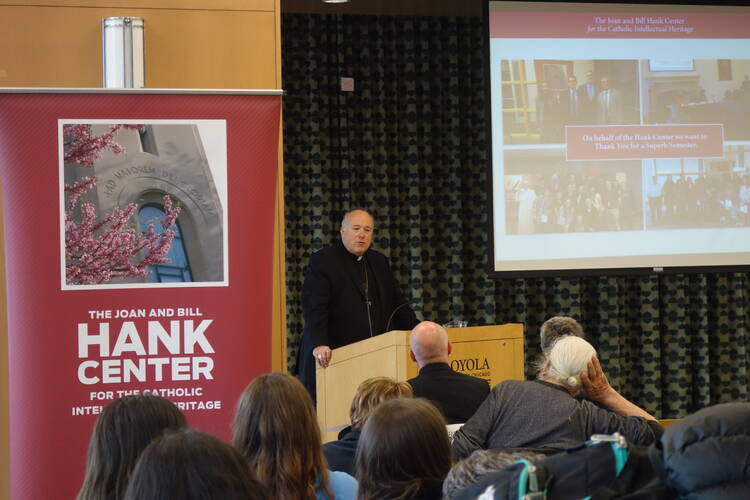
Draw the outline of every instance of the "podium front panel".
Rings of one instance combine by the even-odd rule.
[[[404,345],[407,339],[408,332],[400,332],[394,331],[333,351],[331,362],[326,369],[316,368],[316,382],[318,394],[317,403],[317,413],[324,443],[336,439],[340,429],[350,424],[350,406],[357,387],[366,379],[379,376],[390,377],[397,380],[404,380],[408,379],[407,372],[408,349]]]
[[[510,379],[523,380],[524,376],[523,353],[523,339],[494,339],[481,341],[452,342],[452,350],[449,360],[451,368],[456,371],[487,380],[489,386],[493,387],[502,381]]]

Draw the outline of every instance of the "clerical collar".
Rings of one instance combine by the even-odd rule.
[[[341,252],[342,252],[354,261],[359,262],[363,260],[363,258],[366,254],[361,255],[363,256],[358,256],[348,251],[341,240],[340,239],[336,241],[335,246],[337,246]]]

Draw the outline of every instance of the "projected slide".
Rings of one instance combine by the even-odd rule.
[[[489,52],[492,142],[493,260],[495,272],[563,274],[589,271],[611,273],[639,270],[648,272],[750,265],[750,9],[738,12],[679,13],[678,6],[653,6],[578,4],[578,12],[563,4],[489,2]]]

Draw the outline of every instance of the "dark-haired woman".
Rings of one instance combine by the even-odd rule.
[[[166,430],[176,430],[186,426],[185,418],[178,408],[166,398],[154,395],[130,395],[115,401],[106,406],[96,421],[89,446],[86,469],[83,485],[78,495],[78,500],[119,500],[123,498],[131,473],[139,455],[148,444]]]
[[[125,495],[125,500],[265,500],[269,498],[264,487],[254,479],[243,457],[233,447],[213,436],[202,432],[185,429],[180,431],[166,434],[152,441],[142,453],[137,463]]]
[[[356,462],[357,477],[359,481],[358,500],[438,499],[442,497],[442,483],[451,467],[451,449],[444,419],[440,413],[429,401],[419,398],[415,399],[399,398],[382,403],[367,419],[360,438]]]

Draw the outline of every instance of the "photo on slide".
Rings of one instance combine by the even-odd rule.
[[[657,63],[647,60],[641,61],[641,81],[645,124],[724,124],[724,140],[737,141],[750,141],[750,59],[694,59],[691,67],[685,64],[665,64],[663,60]]]
[[[565,142],[565,125],[624,125],[641,123],[641,111],[637,60],[534,60],[501,60],[500,82],[503,114],[503,141],[505,145],[522,144],[561,144]]]
[[[59,120],[60,155],[59,168],[61,199],[60,217],[61,231],[61,284],[63,291],[95,288],[129,288],[227,285],[227,243],[226,210],[227,168],[226,125],[224,120],[176,121]]]
[[[743,145],[725,146],[725,157],[720,159],[657,159],[644,161],[644,191],[646,195],[644,209],[647,230],[696,228],[750,227],[750,143]]]
[[[591,162],[567,162],[563,149],[535,149],[531,150],[506,150],[504,177],[505,198],[506,234],[510,235],[643,230],[641,161],[632,160]]]

